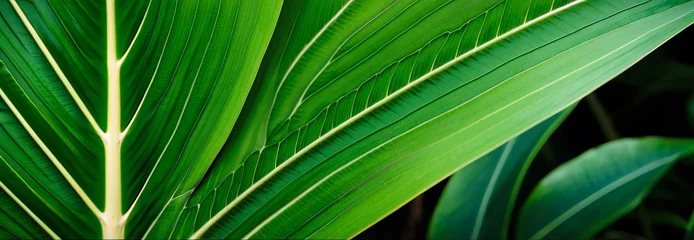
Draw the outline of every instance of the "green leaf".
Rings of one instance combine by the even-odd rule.
[[[517,194],[527,169],[539,150],[552,133],[570,113],[574,106],[567,109],[547,119],[477,160],[465,166],[451,177],[445,188],[433,214],[429,230],[429,238],[434,239],[506,239],[512,211],[514,207]]]
[[[227,238],[346,238],[354,236],[460,168],[506,142],[531,126],[567,107],[631,65],[671,36],[692,23],[694,3],[689,1],[545,1],[479,1],[471,5],[469,1],[348,1],[340,9],[318,0],[284,3],[282,15],[248,103],[239,122],[207,177],[194,192],[189,204],[218,214],[197,214],[197,207],[188,207],[184,217],[206,224],[193,237]],[[307,30],[301,28],[314,4],[331,13]],[[234,193],[220,208],[214,196],[217,190],[230,187]]]
[[[53,238],[57,238],[57,235],[49,228],[25,205],[20,201],[17,198],[4,184],[0,183],[0,188],[4,191],[0,191],[0,204],[3,206],[0,212],[0,239],[27,239],[31,238],[35,239],[44,238],[42,239]]]
[[[210,165],[228,137],[250,89],[269,41],[281,7],[280,0],[246,1],[130,1],[118,0],[42,1],[10,0],[0,2],[0,157],[1,181],[5,192],[20,208],[11,204],[1,206],[0,210],[19,216],[18,208],[33,218],[17,217],[16,221],[36,220],[34,224],[7,224],[3,221],[0,228],[19,237],[108,238],[133,238],[145,236],[155,218],[159,224],[176,225],[176,218],[159,218],[159,213],[165,206],[190,193]]]
[[[691,154],[694,149],[694,140],[669,139],[651,137],[639,139],[625,139],[613,141],[588,151],[555,169],[538,184],[524,205],[519,216],[517,230],[517,237],[522,239],[559,238],[589,238],[636,207],[662,175],[681,157]]]
[[[190,237],[321,238],[343,238],[353,236],[453,172],[570,105],[629,67],[694,21],[694,2],[683,0],[480,0],[473,3],[463,0],[262,0],[172,1],[82,0],[0,1],[0,92],[2,97],[0,131],[0,179],[15,204],[0,209],[22,209],[36,224],[24,224],[35,233],[49,229],[62,238],[186,238]],[[14,225],[2,223],[2,229],[19,232]]]

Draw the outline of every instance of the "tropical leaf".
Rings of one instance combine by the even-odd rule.
[[[3,189],[20,207],[4,204],[1,209],[15,215],[29,215],[41,226],[1,224],[4,231],[19,236],[44,237],[38,233],[43,227],[52,236],[68,238],[123,237],[123,223],[136,229],[127,232],[127,237],[143,236],[164,207],[191,192],[227,139],[256,74],[280,10],[280,1],[36,1],[0,1],[0,62],[1,116],[0,153]],[[176,218],[159,218],[158,224],[176,225]],[[26,222],[27,216],[20,216],[13,221]]]
[[[659,43],[649,36],[669,38],[659,31],[681,31],[676,22],[690,25],[691,2],[594,1],[531,1],[481,1],[472,4],[468,1],[376,1],[370,2],[350,1],[338,8],[320,7],[335,11],[309,33],[295,33],[308,17],[304,16],[312,0],[302,4],[286,3],[275,34],[260,73],[240,122],[208,175],[192,198],[190,206],[215,201],[204,196],[213,196],[214,190],[231,186],[237,194],[193,236],[217,238],[341,238],[353,236],[467,163],[487,153],[526,129],[573,103],[624,69],[623,63],[636,61]],[[194,214],[188,218],[199,221],[207,217]],[[663,24],[677,29],[664,30]]]
[[[344,1],[304,0],[221,1],[11,0],[0,2],[0,92],[2,97],[0,142],[2,201],[15,203],[0,206],[12,219],[1,221],[3,232],[18,236],[80,238],[107,237],[126,238],[246,237],[265,238],[292,237],[338,238],[353,236],[456,170],[580,99],[694,22],[694,3],[686,0],[479,0],[474,2],[461,0],[354,0]]]
[[[517,230],[517,237],[523,239],[560,238],[589,238],[622,216],[634,209],[648,193],[650,189],[658,180],[678,159],[694,152],[694,140],[667,139],[651,137],[639,139],[624,139],[613,141],[588,151],[554,170],[537,185],[524,205],[519,216]]]
[[[526,171],[535,156],[542,146],[552,133],[571,112],[574,105],[537,125],[477,160],[464,166],[461,170],[452,175],[444,190],[433,214],[429,230],[429,238],[434,239],[506,239],[512,210],[514,209],[516,197]]]

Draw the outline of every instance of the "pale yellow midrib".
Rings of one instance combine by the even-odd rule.
[[[60,172],[89,208],[101,221],[104,238],[123,238],[122,200],[120,168],[120,152],[121,140],[120,119],[121,115],[120,104],[120,61],[117,57],[115,27],[115,0],[106,0],[107,10],[107,50],[108,72],[108,116],[107,131],[103,132],[96,122],[91,114],[62,71],[18,4],[15,0],[9,0],[14,9],[65,87],[70,95],[83,113],[94,130],[104,143],[105,148],[106,170],[105,168],[106,182],[105,211],[101,212],[33,130],[19,112],[0,89],[0,95],[30,135]],[[51,236],[56,235],[50,231]]]
[[[106,0],[106,15],[107,53],[108,81],[107,130],[102,139],[105,147],[105,205],[104,212],[100,217],[102,224],[103,239],[122,239],[124,236],[124,226],[125,222],[123,218],[122,205],[121,176],[121,131],[120,120],[121,116],[120,101],[120,67],[121,65],[117,56],[116,46],[116,35],[115,0]]]

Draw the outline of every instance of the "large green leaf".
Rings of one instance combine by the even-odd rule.
[[[444,190],[433,214],[429,230],[429,238],[434,239],[506,239],[509,225],[517,194],[527,169],[537,153],[548,138],[574,108],[572,106],[567,109],[551,117],[475,161],[466,165],[451,177]]]
[[[188,218],[206,222],[194,237],[231,238],[341,238],[353,236],[464,165],[490,151],[537,123],[573,103],[620,72],[674,34],[692,23],[694,2],[686,1],[576,1],[471,1],[348,1],[342,8],[323,6],[325,1],[304,1],[300,4],[285,2],[283,12],[249,102],[222,153],[188,203]],[[321,25],[308,30],[300,28],[309,18],[304,14],[314,8],[313,3],[336,13],[320,19]],[[236,193],[220,209],[214,195],[217,189],[230,188]],[[197,213],[197,204],[204,210],[221,211],[210,218]]]
[[[129,237],[143,236],[164,205],[190,193],[212,162],[230,133],[250,89],[271,36],[281,5],[279,0],[247,1],[120,1],[113,0],[87,1],[44,0],[40,1],[2,0],[0,4],[0,93],[2,99],[0,106],[0,181],[4,183],[2,201],[7,202],[6,194],[21,207],[3,204],[0,208],[14,218],[2,221],[2,231],[21,237],[38,237],[42,228],[50,235],[70,238],[123,237],[123,224],[127,222]],[[165,217],[158,220],[160,224],[176,225],[176,218]],[[23,215],[30,215],[41,228],[32,227]]]
[[[648,193],[653,184],[680,158],[694,152],[694,140],[667,139],[651,137],[652,138],[617,140],[588,151],[554,170],[537,185],[524,205],[519,216],[516,236],[521,239],[560,238],[589,238],[600,230],[635,208]]]
[[[1,106],[0,177],[5,194],[17,205],[0,206],[3,211],[18,216],[13,221],[32,219],[37,224],[1,224],[6,232],[55,233],[58,237],[183,237],[351,237],[467,163],[488,152],[600,86],[693,22],[694,3],[687,0],[426,0],[286,0],[162,1],[90,0],[0,0],[0,72]],[[32,231],[16,229],[21,225]]]

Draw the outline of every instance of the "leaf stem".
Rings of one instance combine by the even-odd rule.
[[[605,109],[601,103],[595,92],[592,93],[585,97],[585,99],[596,119],[600,127],[605,138],[611,141],[621,138],[609,114]]]
[[[103,215],[101,216],[103,237],[107,239],[121,239],[124,237],[122,216],[121,169],[120,162],[121,134],[120,117],[121,119],[120,101],[120,66],[116,54],[115,0],[106,0],[107,14],[107,46],[108,80],[108,106],[107,119],[108,117],[107,131],[103,139],[105,147],[105,209]]]
[[[417,196],[414,200],[409,203],[409,215],[406,229],[404,234],[403,239],[417,239],[418,231],[418,227],[421,222],[423,213],[423,200],[424,194],[420,194],[422,195]]]

